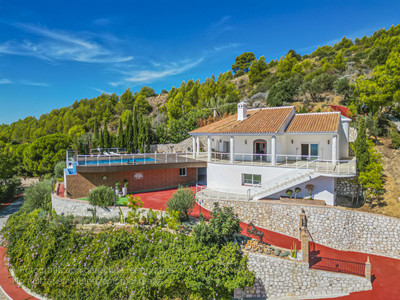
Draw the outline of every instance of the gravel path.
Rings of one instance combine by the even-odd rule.
[[[0,211],[0,230],[3,228],[9,216],[18,211],[23,203],[23,199],[22,197],[17,200],[16,200],[12,203]]]
[[[17,200],[16,200],[12,203],[0,211],[0,230],[3,228],[9,216],[18,211],[23,203],[23,199],[22,197]],[[4,293],[1,287],[0,289],[0,300],[8,300],[12,298],[10,298],[4,294]]]

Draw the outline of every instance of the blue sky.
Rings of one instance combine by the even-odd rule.
[[[291,48],[302,54],[312,52],[318,45],[333,44],[344,36],[353,38],[371,34],[376,30],[400,23],[400,1],[394,1],[233,1],[150,1],[91,1],[38,1],[0,0],[0,123],[10,123],[30,115],[39,116],[56,108],[70,105],[76,100],[98,96],[103,92],[122,94],[125,89],[138,90],[144,85],[153,87],[157,92],[179,85],[183,80],[194,79],[204,80],[208,76],[229,70],[236,56],[247,51],[254,52],[257,57],[264,55],[267,60],[279,58]]]

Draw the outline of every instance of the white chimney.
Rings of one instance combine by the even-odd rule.
[[[239,121],[243,121],[247,116],[247,104],[243,102],[239,102],[237,108],[238,106],[237,119]]]

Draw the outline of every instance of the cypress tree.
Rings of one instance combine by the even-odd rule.
[[[94,132],[92,142],[93,147],[98,147],[99,145],[99,130],[98,125],[96,117],[94,121],[93,134]]]
[[[103,131],[104,130],[100,129],[99,138],[99,145],[97,145],[101,148],[104,148],[104,138]]]
[[[140,112],[138,112],[137,107],[137,105],[135,104],[133,109],[132,120],[132,132],[131,137],[132,135],[133,146],[132,144],[133,151],[137,151],[139,148],[138,136],[139,134],[139,125],[138,121],[141,116]]]
[[[122,120],[120,117],[119,120],[118,130],[117,141],[117,147],[122,148],[125,146],[124,141],[124,132],[123,127]]]
[[[144,152],[145,136],[146,131],[145,124],[143,120],[143,116],[140,114],[139,113],[137,120],[138,133],[137,136],[137,142],[138,150],[142,153]]]
[[[110,135],[108,131],[107,125],[105,122],[104,126],[103,135],[104,147],[106,148],[110,148],[111,144],[110,146]]]
[[[357,171],[360,172],[364,172],[366,167],[368,164],[370,159],[368,149],[366,130],[366,126],[364,117],[360,117],[358,127],[357,137],[354,143],[354,150],[357,161]]]
[[[132,132],[132,119],[130,115],[129,114],[126,120],[125,138],[125,147],[127,148],[127,152],[130,153],[134,152],[133,151],[131,142],[133,141]]]

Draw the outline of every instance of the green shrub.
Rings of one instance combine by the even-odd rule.
[[[285,192],[288,197],[291,198],[291,196],[293,193],[294,192],[290,189],[287,189],[289,190],[285,190],[287,191]]]
[[[45,180],[29,187],[25,190],[24,203],[20,210],[30,212],[36,209],[41,209],[49,211],[51,210],[51,200],[52,186],[50,180]]]
[[[0,182],[0,202],[7,200],[7,201],[12,199],[16,196],[21,184],[21,182],[18,178],[14,177],[10,177],[12,178],[2,179],[2,182]]]
[[[392,142],[393,147],[395,148],[399,148],[400,146],[400,135],[397,130],[396,128],[391,128],[390,130],[390,134]]]
[[[108,187],[104,186],[99,186],[91,191],[89,195],[89,201],[91,205],[105,208],[105,207],[113,205],[114,201],[114,191]]]
[[[166,204],[169,210],[172,211],[178,211],[180,214],[180,221],[187,221],[189,218],[190,213],[191,213],[196,202],[195,199],[195,195],[193,191],[191,189],[185,188],[180,187],[167,202]]]
[[[202,214],[201,217],[201,223],[197,225],[193,228],[193,234],[196,240],[202,243],[207,244],[214,243],[225,244],[228,242],[233,241],[235,236],[241,232],[240,221],[237,215],[233,211],[233,207],[226,207],[220,208],[218,203],[214,203],[213,209],[210,213],[211,217],[208,226],[204,221]]]
[[[54,167],[54,176],[57,178],[63,178],[64,176],[64,168],[66,168],[66,162],[64,161],[60,161],[56,163]]]

